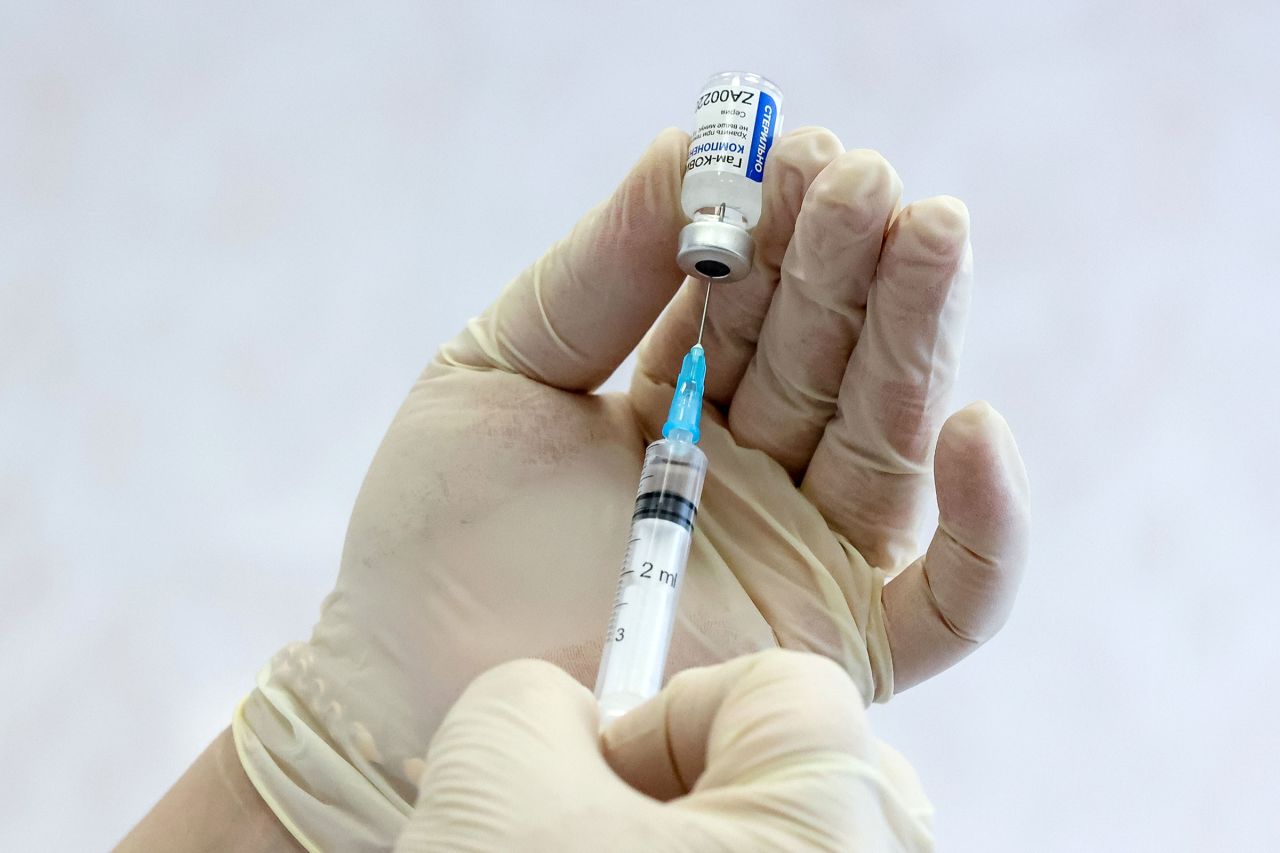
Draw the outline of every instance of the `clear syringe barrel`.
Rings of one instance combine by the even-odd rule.
[[[679,597],[689,553],[694,522],[707,468],[707,458],[684,431],[676,430],[670,439],[661,439],[647,447],[629,536],[595,690],[603,724],[619,717],[656,694],[661,687]]]

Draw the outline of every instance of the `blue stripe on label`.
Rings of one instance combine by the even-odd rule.
[[[776,101],[768,94],[762,90],[759,94],[759,102],[753,132],[751,137],[752,143],[748,153],[746,177],[757,182],[762,182],[766,160],[774,139],[774,134],[778,119]]]

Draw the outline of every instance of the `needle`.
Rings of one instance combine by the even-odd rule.
[[[696,346],[701,346],[707,313],[712,282],[710,278],[704,279],[706,286],[706,294],[704,298],[704,305],[700,323],[698,336]]]

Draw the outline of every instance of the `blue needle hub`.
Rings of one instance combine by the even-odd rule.
[[[700,418],[706,372],[704,349],[697,343],[684,357],[667,419],[662,431],[664,438],[675,440],[683,438],[696,444],[700,437]],[[688,436],[672,435],[678,432],[686,432]]]

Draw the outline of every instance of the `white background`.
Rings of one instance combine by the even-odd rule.
[[[0,4],[0,816],[0,850],[103,850],[123,835],[228,719],[259,665],[284,642],[305,636],[334,577],[349,506],[386,423],[432,350],[613,186],[659,128],[687,124],[695,90],[710,72],[740,66],[771,75],[787,93],[788,126],[827,124],[850,146],[877,147],[899,168],[909,197],[952,192],[970,204],[979,275],[958,402],[985,396],[1005,413],[1018,435],[1033,481],[1036,527],[1033,564],[1012,622],[993,643],[955,670],[873,712],[875,728],[912,758],[936,804],[942,848],[962,851],[1259,850],[1280,848],[1280,645],[1276,640],[1280,330],[1279,15],[1269,3],[647,4],[350,4],[220,2],[196,12],[173,3],[6,3]]]

